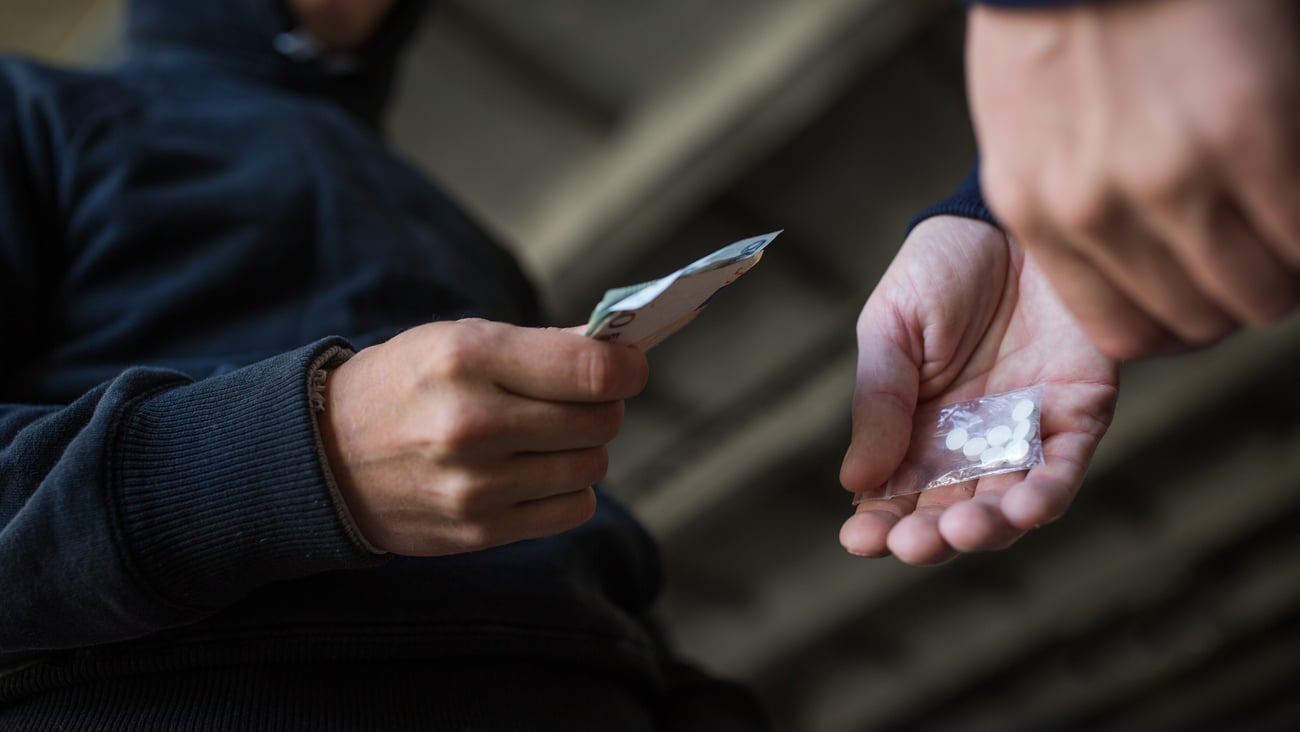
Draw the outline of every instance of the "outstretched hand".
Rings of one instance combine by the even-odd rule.
[[[1033,527],[1055,520],[1067,510],[1083,481],[1090,460],[1113,415],[1117,396],[1118,364],[1095,347],[1057,297],[1040,269],[996,228],[972,219],[942,216],[924,220],[913,230],[862,311],[858,324],[859,353],[852,442],[842,465],[841,482],[851,492],[871,491],[886,483],[902,462],[913,435],[913,417],[918,409],[1043,383],[1041,426],[1045,462],[1025,472],[998,475],[893,498],[863,500],[841,530],[840,541],[849,552],[867,557],[892,553],[912,565],[943,562],[959,553],[1006,548]]]
[[[1016,241],[1037,260],[1089,336],[1107,354],[1123,359],[1210,345],[1242,325],[1275,322],[1300,306],[1300,81],[1300,6],[1292,0],[1143,0],[1139,2],[1088,2],[1035,10],[976,4],[970,14],[967,67],[971,110],[981,154],[981,186],[991,208]]]
[[[403,333],[382,344],[363,350],[331,372],[326,385],[326,406],[320,422],[323,443],[339,488],[361,533],[376,547],[398,554],[428,556],[466,552],[558,533],[584,523],[596,509],[592,486],[604,476],[608,462],[606,444],[619,433],[624,401],[643,390],[649,370],[643,354],[631,348],[587,339],[572,330],[522,328],[480,319],[428,324]]]

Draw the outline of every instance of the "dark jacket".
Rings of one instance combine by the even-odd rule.
[[[285,10],[271,0],[136,0],[131,3],[125,57],[107,73],[60,70],[16,58],[0,60],[0,335],[6,347],[0,379],[0,729],[73,728],[174,729],[176,724],[225,729],[647,729],[672,715],[675,689],[724,689],[678,678],[645,616],[659,587],[654,547],[632,518],[603,495],[595,519],[566,535],[436,560],[399,558],[372,552],[355,532],[323,465],[312,408],[313,374],[340,355],[428,320],[477,316],[526,324],[538,321],[532,290],[512,259],[425,177],[385,149],[376,133],[402,38],[417,26],[418,3],[402,2],[373,43],[348,58],[313,53],[295,40]]]

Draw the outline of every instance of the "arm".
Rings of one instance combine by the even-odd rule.
[[[310,374],[340,343],[320,343],[198,384],[178,372],[136,367],[67,401],[52,399],[41,386],[43,355],[58,350],[57,312],[63,259],[69,255],[62,234],[60,126],[49,112],[46,90],[13,65],[0,74],[0,336],[7,350],[0,364],[0,586],[6,589],[0,608],[0,653],[78,646],[133,637],[203,617],[261,584],[335,567],[369,565],[381,560],[352,537],[332,501],[322,468],[310,404]]]
[[[1294,311],[1300,294],[1300,116],[1300,8],[1288,0],[1131,0],[1084,3],[1042,9],[1000,8],[993,3],[977,3],[970,13],[967,70],[973,120],[983,159],[982,182],[991,209],[1038,263],[1090,337],[1109,355],[1127,358],[1211,344],[1243,325],[1272,322]]]
[[[606,471],[605,443],[619,431],[623,397],[640,390],[646,374],[640,353],[561,331],[538,331],[482,322],[429,324],[362,352],[332,373],[323,423],[332,462],[323,461],[313,413],[312,373],[340,344],[325,342],[196,383],[168,371],[134,368],[65,407],[0,406],[0,582],[12,592],[0,608],[0,652],[79,646],[133,637],[199,619],[262,585],[333,569],[370,566],[383,561],[366,540],[393,552],[427,555],[468,551],[561,531],[586,521],[595,505],[591,487]],[[515,395],[533,388],[533,347],[553,355],[560,377],[536,382],[543,389],[560,389],[557,403]],[[497,337],[518,345],[502,358]],[[332,492],[330,466],[342,493]],[[352,514],[367,538],[352,529]]]
[[[174,371],[135,366],[67,401],[48,398],[43,390],[23,386],[25,374],[39,373],[40,358],[58,333],[32,325],[33,315],[53,306],[61,275],[55,261],[65,250],[57,231],[56,182],[41,179],[59,163],[41,156],[58,147],[41,138],[40,112],[31,102],[14,103],[0,119],[0,296],[0,335],[10,347],[0,367],[0,585],[7,589],[0,607],[0,655],[83,646],[136,637],[203,618],[261,586],[332,569],[368,567],[386,560],[379,548],[424,553],[462,551],[560,530],[585,518],[592,483],[604,470],[603,442],[618,428],[623,392],[638,389],[646,369],[641,355],[561,331],[537,331],[477,322],[445,323],[416,328],[337,367],[341,341],[330,339],[199,381]],[[574,496],[558,513],[543,509],[544,499],[516,511],[500,507],[512,520],[484,521],[482,496],[503,484],[500,476],[484,477],[500,456],[570,449],[581,458],[533,461],[557,494]],[[548,371],[555,379],[533,379],[541,354],[554,354],[571,368]],[[452,502],[411,508],[431,488],[446,487]],[[586,394],[592,408],[548,408],[547,400],[581,402]],[[408,407],[404,434],[388,418]],[[334,364],[325,394],[316,373]],[[413,517],[405,532],[388,530],[389,522]],[[550,445],[538,442],[538,431],[561,433]],[[544,498],[525,485],[519,502]],[[587,444],[568,446],[562,438],[571,431]],[[418,430],[438,425],[437,440]],[[387,480],[409,468],[406,482]]]
[[[0,409],[0,486],[4,508],[0,530],[0,583],[10,590],[0,610],[0,648],[5,652],[77,646],[134,637],[201,618],[263,584],[333,568],[365,566],[381,560],[352,537],[330,497],[313,431],[308,373],[330,344],[321,344],[195,384],[177,373],[134,368],[65,406],[29,407],[9,404]]]

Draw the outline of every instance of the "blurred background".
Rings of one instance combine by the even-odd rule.
[[[439,180],[517,252],[541,286],[556,324],[578,324],[606,288],[661,276],[735,239],[784,227],[762,263],[687,329],[651,353],[651,387],[629,406],[626,428],[614,445],[608,488],[628,501],[663,544],[669,581],[661,616],[683,654],[715,672],[753,683],[783,730],[802,732],[885,730],[1300,730],[1300,321],[1247,333],[1199,354],[1126,366],[1118,416],[1070,515],[1001,553],[965,557],[935,569],[848,557],[836,536],[852,507],[836,476],[848,440],[857,311],[893,256],[910,216],[956,186],[972,161],[973,145],[962,92],[962,9],[949,0],[549,0],[453,0],[431,15],[410,55],[389,130],[399,148]],[[101,64],[114,56],[122,0],[2,0],[0,49],[60,61]]]

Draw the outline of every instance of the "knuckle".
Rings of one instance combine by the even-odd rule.
[[[1283,233],[1279,238],[1279,253],[1285,264],[1291,270],[1300,271],[1300,210],[1287,210],[1279,211],[1282,223]],[[1297,185],[1297,190],[1300,190],[1300,170],[1297,170],[1293,178]]]
[[[585,490],[576,492],[568,503],[569,511],[566,516],[566,528],[572,528],[585,523],[593,517],[597,508],[597,501],[594,489],[589,488]]]
[[[1195,161],[1192,156],[1180,156],[1161,165],[1151,165],[1137,166],[1123,172],[1124,186],[1129,196],[1142,204],[1164,207],[1180,206],[1195,195],[1195,186],[1202,178],[1201,172],[1197,170]]]
[[[448,379],[457,379],[472,374],[475,370],[477,355],[476,347],[472,340],[460,333],[452,333],[441,343],[431,364],[431,368],[438,377]]]
[[[469,522],[461,524],[458,531],[459,539],[458,543],[469,551],[484,549],[500,545],[508,542],[507,538],[502,536],[500,531],[487,522]]]
[[[1256,324],[1271,324],[1282,320],[1295,311],[1297,306],[1300,302],[1300,290],[1293,286],[1288,288],[1250,293],[1251,297],[1246,306],[1245,313],[1251,323]]]
[[[622,428],[624,412],[624,404],[621,400],[600,405],[594,410],[595,428],[595,437],[601,443],[607,443],[616,438]]]
[[[1007,227],[1023,236],[1029,236],[1036,221],[1035,206],[1034,199],[1027,186],[1021,184],[1012,177],[1003,173],[1002,169],[987,165],[981,172],[981,189],[990,208]]]
[[[583,451],[578,458],[578,463],[575,467],[574,476],[575,483],[585,486],[589,486],[598,482],[606,476],[609,465],[608,450],[604,446]]]
[[[484,354],[488,352],[489,325],[486,321],[466,320],[448,324],[442,332],[432,357],[430,366],[436,374],[445,378],[460,378],[475,375],[481,368]]]
[[[552,489],[556,495],[590,487],[604,478],[608,469],[609,462],[607,449],[602,446],[571,451],[554,456],[549,464],[549,472],[553,477]]]
[[[612,393],[616,384],[618,375],[610,349],[601,347],[582,348],[579,365],[579,376],[585,380],[584,387],[594,396],[602,396]]]
[[[1179,323],[1175,330],[1178,339],[1188,347],[1196,349],[1209,346],[1221,340],[1233,332],[1237,328],[1233,322],[1223,317],[1205,317],[1189,323]],[[1155,348],[1155,344],[1147,344],[1149,348]],[[1150,351],[1138,355],[1148,355]]]
[[[467,451],[492,437],[494,433],[494,423],[489,414],[469,403],[463,401],[440,410],[438,417],[432,424],[429,438],[435,453],[448,454],[455,454]]]
[[[1268,165],[1279,152],[1291,128],[1278,121],[1292,119],[1293,115],[1281,108],[1285,97],[1294,95],[1292,90],[1276,86],[1273,80],[1260,77],[1242,76],[1234,84],[1224,87],[1218,104],[1200,120],[1200,133],[1204,144],[1220,156],[1230,156]]]
[[[460,474],[446,479],[443,487],[444,505],[444,510],[451,519],[463,520],[483,514],[487,493],[479,481],[469,474]]]
[[[1104,239],[1116,223],[1118,212],[1115,199],[1098,188],[1089,187],[1071,191],[1067,190],[1052,198],[1049,207],[1050,216],[1066,232],[1076,232],[1091,239]]]
[[[1263,127],[1258,122],[1279,119],[1277,103],[1289,90],[1286,85],[1281,84],[1277,78],[1267,74],[1235,74],[1231,84],[1220,85],[1218,102],[1208,109],[1202,120],[1204,134],[1208,142],[1218,149],[1229,151],[1237,149],[1241,145],[1251,145]]]
[[[1151,330],[1113,329],[1104,332],[1094,337],[1094,342],[1104,354],[1119,361],[1125,361],[1165,352],[1170,348],[1169,338]]]

